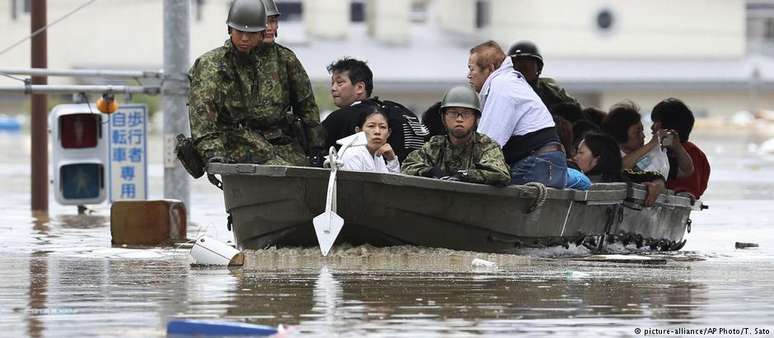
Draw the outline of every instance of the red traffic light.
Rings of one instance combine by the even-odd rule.
[[[74,114],[64,115],[59,117],[59,133],[62,147],[66,149],[79,148],[93,148],[97,146],[101,130],[101,120],[99,115],[94,114],[85,113],[81,114]]]

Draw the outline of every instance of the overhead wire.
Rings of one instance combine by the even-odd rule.
[[[25,82],[28,80],[23,78],[22,78],[11,75],[10,73],[0,72],[0,76],[8,77],[9,78],[23,82]]]
[[[98,0],[88,0],[88,1],[77,7],[71,11],[60,17],[54,20],[50,23],[40,28],[34,32],[22,39],[14,43],[0,51],[0,55],[2,55],[25,42],[30,39],[34,37],[65,19],[83,9],[92,4]]]

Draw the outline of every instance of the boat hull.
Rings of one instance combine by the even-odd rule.
[[[370,244],[378,246],[399,245],[414,245],[486,252],[512,253],[527,247],[541,247],[573,243],[587,243],[588,238],[600,238],[606,234],[639,233],[674,242],[682,239],[690,206],[680,206],[681,197],[672,196],[676,205],[658,205],[644,216],[626,209],[624,202],[637,196],[638,188],[621,183],[597,184],[590,191],[562,190],[547,188],[542,196],[539,188],[532,186],[497,187],[391,174],[339,171],[337,175],[337,212],[346,222],[335,243]],[[226,208],[231,216],[236,241],[241,249],[261,249],[274,246],[317,246],[312,219],[324,210],[329,170],[303,167],[216,164],[208,169],[222,177]],[[666,226],[677,220],[684,226]],[[623,225],[629,218],[638,222]]]

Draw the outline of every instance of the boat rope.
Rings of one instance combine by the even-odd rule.
[[[535,187],[537,195],[531,206],[528,209],[526,213],[531,213],[542,206],[545,202],[547,198],[548,192],[547,194],[547,189],[545,185],[539,182],[528,182],[524,186]]]

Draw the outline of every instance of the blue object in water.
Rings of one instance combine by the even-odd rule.
[[[208,320],[173,320],[168,322],[167,331],[168,335],[176,334],[183,335],[216,335],[220,336],[233,335],[257,335],[268,336],[278,333],[277,329],[272,327],[245,323]]]

